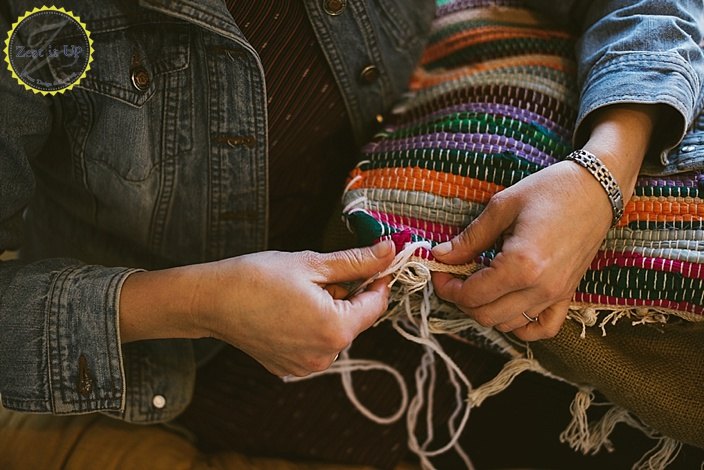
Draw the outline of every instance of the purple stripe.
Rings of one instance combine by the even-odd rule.
[[[555,158],[530,145],[509,137],[493,134],[433,133],[393,140],[384,140],[366,145],[362,152],[369,153],[389,151],[410,150],[424,148],[457,149],[488,153],[500,153],[509,151],[529,161],[545,167],[559,161]]]
[[[641,187],[645,186],[650,187],[682,187],[697,188],[702,175],[691,175],[684,174],[680,175],[671,175],[666,178],[659,178],[647,176],[640,176],[637,181],[637,186]]]

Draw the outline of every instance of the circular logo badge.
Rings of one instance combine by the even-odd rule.
[[[90,68],[93,52],[91,35],[79,18],[63,8],[44,6],[25,13],[14,23],[5,42],[5,60],[13,77],[28,90],[45,95],[65,92],[80,82]]]

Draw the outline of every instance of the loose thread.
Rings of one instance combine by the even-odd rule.
[[[287,383],[307,380],[324,375],[335,374],[340,374],[344,390],[351,403],[368,419],[379,424],[385,425],[392,424],[400,419],[404,414],[408,406],[408,389],[402,376],[397,370],[390,366],[379,361],[354,359],[349,359],[349,347],[340,353],[340,357],[327,369],[323,371],[314,373],[304,377],[287,376],[282,379]],[[361,403],[354,391],[351,373],[357,371],[369,371],[371,370],[381,370],[387,372],[393,376],[397,382],[401,393],[401,402],[396,412],[387,417],[380,416],[374,413]]]
[[[469,403],[464,404],[461,398],[461,389],[462,383],[470,392],[472,387],[468,379],[455,363],[442,349],[436,339],[432,337],[428,325],[428,320],[430,313],[430,298],[432,294],[432,284],[426,283],[423,292],[423,301],[421,305],[419,319],[414,315],[409,296],[404,296],[403,300],[406,310],[406,316],[402,318],[395,318],[392,322],[393,327],[406,339],[423,346],[425,350],[421,363],[416,372],[416,394],[411,401],[407,415],[407,424],[409,435],[408,443],[410,450],[417,454],[424,468],[434,468],[429,458],[436,456],[458,446],[458,441],[467,423],[471,408]],[[456,392],[457,405],[448,424],[450,439],[448,443],[436,450],[428,450],[429,445],[432,441],[432,408],[435,383],[435,373],[430,371],[435,362],[434,355],[439,355],[446,367],[450,381]],[[429,396],[426,408],[426,423],[429,423],[429,436],[423,444],[419,444],[415,433],[419,413],[425,403],[425,396]],[[469,468],[473,468],[472,463],[462,450],[460,456]],[[455,422],[461,413],[460,423],[455,427]],[[430,379],[426,388],[426,379],[429,375]],[[460,412],[464,407],[464,413]]]
[[[590,432],[587,411],[594,398],[593,388],[589,387],[582,387],[577,392],[570,406],[570,411],[573,418],[565,430],[559,436],[560,442],[568,444],[572,449],[580,451],[585,454],[589,451],[590,445]]]
[[[332,373],[339,373],[348,399],[365,417],[379,424],[390,424],[399,420],[405,413],[408,432],[408,447],[418,456],[423,469],[434,469],[431,458],[454,449],[469,470],[474,467],[458,441],[467,424],[471,409],[482,404],[485,399],[506,389],[522,371],[534,371],[559,380],[563,380],[544,369],[532,356],[530,349],[523,354],[509,343],[508,339],[491,329],[482,327],[469,318],[453,316],[446,305],[433,296],[431,270],[424,261],[413,257],[418,249],[431,249],[428,241],[407,244],[396,256],[390,266],[379,277],[392,276],[389,286],[398,285],[391,298],[397,304],[379,321],[390,320],[392,326],[402,337],[423,347],[424,353],[414,374],[416,393],[410,401],[408,389],[402,375],[393,367],[378,361],[350,359],[348,350],[342,351],[339,359],[327,370],[302,378],[288,377],[286,381],[297,381]],[[676,441],[659,435],[638,421],[627,411],[619,407],[613,407],[596,423],[589,424],[587,412],[594,398],[593,388],[584,386],[578,390],[570,407],[572,420],[560,436],[560,441],[585,454],[594,453],[603,448],[612,452],[613,446],[609,438],[616,424],[623,422],[642,431],[659,442],[633,468],[637,470],[663,468],[674,460],[682,445]],[[475,389],[455,362],[446,354],[434,335],[440,333],[460,332],[468,328],[475,329],[511,357],[499,374],[490,381]],[[391,374],[398,383],[401,396],[399,408],[389,416],[377,416],[360,402],[354,391],[352,371],[382,370]],[[435,438],[433,419],[434,398],[437,379],[436,369],[438,357],[447,370],[448,379],[455,392],[456,405],[447,423],[449,442],[433,451],[429,449]],[[639,318],[633,324],[666,321],[669,312],[626,308],[613,310],[598,325],[603,330],[608,323],[614,324],[623,317]],[[595,307],[576,304],[570,308],[570,318],[583,324],[583,337],[587,327],[597,324],[599,315]],[[417,425],[423,411],[426,431],[422,444],[416,435]],[[446,315],[442,318],[430,318],[431,311]],[[463,386],[466,390],[467,400],[463,400]]]
[[[527,371],[536,371],[541,372],[543,369],[535,359],[524,357],[518,357],[507,362],[499,373],[492,379],[469,393],[468,398],[470,402],[473,406],[480,406],[486,398],[493,396],[505,390],[520,373]]]
[[[632,470],[662,470],[668,467],[677,457],[682,447],[682,443],[668,437],[661,437],[656,445],[649,451],[637,462],[633,465]]]

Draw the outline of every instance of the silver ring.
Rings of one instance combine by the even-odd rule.
[[[339,354],[340,353],[336,354],[332,362],[338,361],[336,360],[339,358]]]
[[[538,321],[538,316],[532,317],[529,315],[524,311],[523,310],[522,315],[530,322],[534,322]]]

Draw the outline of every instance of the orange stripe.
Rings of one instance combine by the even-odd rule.
[[[692,201],[662,200],[652,199],[650,200],[644,199],[632,200],[626,206],[626,212],[637,212],[657,214],[688,215],[704,217],[704,201],[698,202]]]
[[[372,188],[392,189],[425,192],[445,197],[456,197],[468,201],[486,203],[496,193],[502,190],[504,186],[472,178],[432,170],[417,168],[386,168],[363,171],[356,168],[351,174],[351,178],[361,174],[361,179],[353,184],[349,189]]]
[[[704,201],[693,198],[672,199],[666,198],[645,198],[635,196],[626,206],[624,215],[619,223],[620,227],[631,222],[643,221],[664,222],[695,222],[704,220]]]
[[[351,185],[349,189],[376,188],[426,192],[444,197],[455,197],[468,201],[486,204],[493,195],[505,188],[504,186],[474,178],[456,175],[450,173],[414,167],[402,167],[400,168],[383,168],[364,171],[358,168],[351,172],[350,179],[361,175],[360,180]],[[624,215],[618,225],[624,226],[631,222],[699,222],[704,221],[704,201],[692,198],[685,198],[681,200],[655,199],[634,197],[626,206]]]

